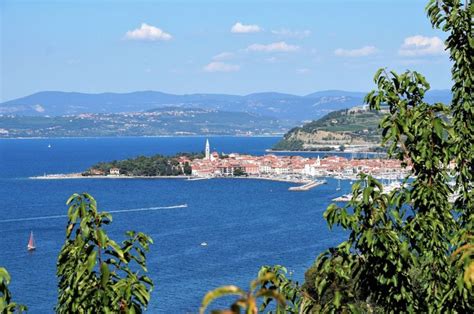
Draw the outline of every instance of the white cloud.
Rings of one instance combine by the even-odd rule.
[[[173,37],[168,33],[165,32],[161,29],[151,25],[145,24],[147,23],[142,23],[140,28],[135,29],[130,31],[127,31],[125,35],[125,39],[132,40],[152,41],[165,40],[169,40]]]
[[[269,52],[293,52],[299,50],[300,47],[295,45],[290,45],[283,41],[279,41],[281,42],[276,42],[265,45],[266,44],[253,44],[247,47],[246,50],[248,51]]]
[[[407,37],[399,50],[399,55],[413,57],[413,56],[436,55],[440,55],[445,53],[445,46],[442,40],[438,37],[427,37],[419,35]]]
[[[233,33],[254,33],[262,31],[262,30],[258,25],[252,24],[242,24],[241,22],[237,22],[232,26],[231,31]]]
[[[339,48],[334,51],[335,56],[348,57],[362,57],[371,55],[376,53],[377,51],[376,47],[372,46],[364,46],[364,47],[356,49],[345,49]]]
[[[223,60],[227,60],[233,57],[234,55],[234,53],[228,52],[222,52],[212,57],[212,60],[219,61]]]
[[[284,28],[277,30],[272,30],[271,33],[278,36],[287,37],[302,38],[307,37],[311,35],[311,31],[309,30],[297,31],[299,30],[292,30]]]
[[[240,66],[238,65],[230,64],[222,62],[211,62],[204,67],[204,71],[209,72],[235,72],[240,70]]]

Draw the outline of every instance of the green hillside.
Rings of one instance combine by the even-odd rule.
[[[276,150],[325,150],[344,149],[344,146],[356,145],[357,146],[373,146],[379,142],[380,134],[378,127],[380,121],[384,115],[384,111],[369,111],[362,107],[356,107],[354,108],[341,110],[332,112],[317,120],[304,124],[303,126],[294,128],[285,134],[283,139],[272,148]]]

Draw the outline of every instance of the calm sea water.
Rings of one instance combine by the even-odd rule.
[[[78,172],[97,162],[131,157],[139,155],[170,154],[186,151],[202,151],[206,138],[194,137],[162,138],[109,138],[65,139],[0,140],[0,266],[6,266],[12,276],[11,287],[15,300],[28,306],[31,313],[52,313],[57,297],[55,270],[57,255],[64,241],[66,218],[36,219],[40,217],[66,214],[65,200],[73,193],[87,191],[95,197],[101,210],[121,210],[173,206],[187,203],[189,207],[114,214],[114,220],[107,230],[112,238],[121,240],[125,231],[134,229],[149,234],[155,241],[148,256],[148,268],[155,285],[149,311],[155,313],[195,313],[206,291],[221,285],[234,284],[246,287],[262,265],[282,264],[294,272],[293,278],[302,281],[305,271],[325,248],[340,242],[344,236],[341,230],[329,231],[322,215],[333,198],[349,190],[349,182],[342,182],[342,191],[336,192],[336,181],[329,179],[327,184],[310,191],[297,193],[288,191],[290,183],[250,180],[225,179],[190,181],[168,179],[158,180],[99,180],[32,180],[27,177],[49,173]],[[210,137],[211,149],[227,153],[234,152],[260,155],[280,138]],[[37,250],[31,254],[25,250],[30,230],[36,234]],[[200,246],[201,242],[207,242],[208,246]],[[13,222],[4,220],[19,219]]]

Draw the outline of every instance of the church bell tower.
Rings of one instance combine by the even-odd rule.
[[[205,154],[205,158],[206,160],[210,160],[210,146],[208,138],[207,140],[206,138]]]

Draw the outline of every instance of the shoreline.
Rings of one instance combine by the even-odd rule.
[[[219,137],[243,137],[266,138],[271,137],[280,138],[285,134],[283,133],[279,134],[272,134],[250,135],[240,135],[236,134],[232,135],[198,135],[200,134],[192,135],[163,135],[141,136],[134,135],[128,136],[76,136],[66,137],[68,136],[48,137],[0,137],[0,140],[44,140],[67,139],[109,139],[132,138],[160,138],[183,137],[210,138]]]
[[[110,175],[82,176],[81,173],[71,173],[69,174],[53,174],[44,176],[36,176],[28,177],[28,179],[35,180],[66,180],[73,179],[71,180],[86,179],[152,179],[179,179],[184,180],[195,181],[192,179],[200,179],[204,180],[209,179],[239,179],[262,180],[291,183],[298,184],[305,184],[313,180],[307,179],[298,179],[262,177],[256,176],[242,176],[234,177],[236,176],[208,177],[201,177],[180,175],[178,176],[132,176]]]
[[[39,180],[53,180],[76,179],[188,179],[193,177],[187,176],[182,175],[178,176],[135,176],[113,175],[102,175],[84,176],[80,173],[70,173],[68,174],[56,174],[44,175],[28,177],[28,179]]]
[[[360,151],[339,151],[335,150],[329,151],[321,151],[301,150],[278,150],[266,149],[265,152],[272,153],[319,153],[324,154],[322,153],[335,154],[333,153],[341,154],[345,154],[343,153],[349,154],[353,154],[351,153],[358,154],[387,154],[384,152],[380,152]]]
[[[343,175],[339,174],[333,175],[327,175],[304,178],[271,177],[265,176],[219,176],[207,177],[183,175],[171,176],[136,176],[114,175],[102,175],[84,176],[80,173],[70,173],[68,174],[53,174],[27,177],[27,179],[34,180],[69,180],[92,179],[105,179],[118,180],[123,179],[127,180],[140,179],[145,179],[149,180],[158,179],[167,179],[191,181],[218,179],[238,179],[261,180],[299,184],[306,184],[318,180],[331,178],[332,179],[339,180],[358,181],[359,179],[357,175]],[[378,180],[403,180],[406,176],[401,173],[389,173],[386,175],[377,175],[373,177]]]

